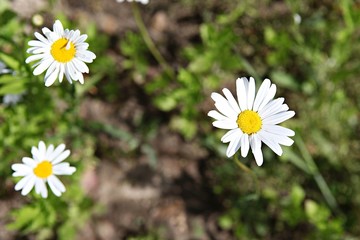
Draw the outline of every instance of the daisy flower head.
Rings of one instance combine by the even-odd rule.
[[[52,144],[47,147],[43,141],[39,141],[38,147],[32,147],[31,152],[32,154],[32,158],[28,157],[22,157],[22,163],[17,163],[12,165],[12,170],[14,170],[13,177],[23,177],[15,186],[15,190],[17,191],[21,190],[21,195],[27,195],[33,188],[35,185],[35,192],[45,198],[47,198],[48,194],[46,183],[47,183],[54,194],[59,197],[66,191],[65,187],[62,182],[58,179],[57,175],[72,175],[77,169],[66,162],[62,162],[70,155],[70,150],[65,150],[65,145],[61,144],[55,148]]]
[[[257,165],[260,166],[263,164],[263,155],[261,149],[262,142],[265,144],[278,155],[282,155],[282,149],[280,145],[291,146],[294,141],[288,136],[295,136],[294,131],[284,127],[276,125],[296,115],[294,111],[289,111],[288,105],[284,103],[284,97],[274,99],[276,91],[276,85],[271,83],[270,79],[264,79],[256,95],[255,90],[255,82],[253,78],[248,79],[244,77],[236,79],[237,101],[227,88],[222,89],[225,97],[218,93],[212,93],[211,97],[215,102],[215,107],[218,109],[209,111],[208,116],[214,118],[213,126],[223,129],[230,130],[220,139],[224,143],[229,143],[226,153],[227,157],[232,157],[241,147],[241,153],[242,157],[246,157],[250,148],[255,158]]]
[[[88,50],[87,51],[89,44],[84,41],[88,38],[86,34],[80,34],[80,30],[74,30],[64,29],[60,21],[56,20],[53,26],[53,31],[45,27],[42,29],[43,35],[37,32],[34,34],[37,40],[32,40],[27,43],[31,47],[26,51],[32,55],[27,58],[25,62],[28,63],[35,61],[39,61],[33,65],[34,69],[33,74],[38,76],[46,70],[44,81],[45,81],[45,86],[49,87],[54,83],[57,78],[59,78],[59,82],[62,82],[64,75],[71,84],[74,81],[79,81],[82,85],[84,81],[83,73],[88,73],[89,69],[85,63],[91,63],[97,57],[94,53]]]
[[[127,1],[128,2],[138,2],[143,4],[144,5],[148,4],[149,2],[149,0],[115,0],[120,3]]]

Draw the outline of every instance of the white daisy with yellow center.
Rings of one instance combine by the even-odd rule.
[[[47,188],[45,184],[47,183],[52,191],[56,196],[61,196],[66,190],[63,184],[55,175],[72,175],[77,169],[66,162],[62,162],[70,155],[70,150],[65,150],[65,145],[61,144],[56,148],[51,144],[47,149],[44,141],[39,141],[38,148],[32,147],[31,151],[33,158],[24,157],[21,164],[13,164],[12,169],[16,172],[12,173],[14,177],[23,177],[15,186],[16,191],[22,190],[21,195],[27,195],[35,185],[35,190],[37,194],[41,194],[42,198],[47,198],[48,194]]]
[[[248,79],[244,77],[237,79],[236,84],[237,98],[237,102],[228,89],[224,88],[223,91],[225,98],[221,95],[217,93],[212,93],[211,97],[215,102],[215,106],[218,111],[212,109],[207,115],[217,120],[212,123],[214,127],[230,130],[220,139],[224,143],[229,143],[226,153],[227,157],[232,157],[241,147],[241,153],[242,157],[246,157],[250,147],[255,158],[257,165],[260,166],[263,164],[263,155],[261,149],[262,141],[278,155],[282,155],[282,149],[280,145],[291,146],[294,141],[288,137],[295,135],[294,131],[284,127],[276,125],[296,115],[294,111],[289,111],[288,105],[284,103],[284,98],[273,99],[276,92],[276,85],[271,83],[269,79],[264,80],[255,97],[255,82],[253,78]]]
[[[73,80],[78,81],[82,84],[84,83],[83,73],[88,73],[89,69],[85,63],[91,63],[97,57],[94,53],[88,50],[87,51],[89,44],[84,41],[88,38],[86,34],[81,35],[79,30],[75,30],[64,29],[60,21],[56,20],[53,26],[53,31],[52,31],[45,27],[41,30],[46,37],[35,31],[35,37],[39,40],[32,40],[27,44],[31,47],[27,51],[29,54],[34,54],[26,59],[26,63],[29,63],[33,61],[39,61],[34,66],[35,68],[33,72],[34,75],[38,75],[47,70],[45,76],[45,86],[51,86],[58,77],[60,82],[62,82],[64,75],[71,84]]]

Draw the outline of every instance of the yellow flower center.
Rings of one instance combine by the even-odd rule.
[[[239,127],[244,133],[249,134],[249,135],[257,132],[261,129],[262,123],[261,117],[260,117],[258,113],[250,110],[245,110],[238,115],[237,123]]]
[[[49,177],[52,173],[52,165],[49,161],[45,160],[44,160],[35,167],[33,171],[36,176],[40,178],[45,178]]]
[[[71,61],[74,58],[76,51],[74,44],[69,40],[65,38],[60,38],[52,44],[50,52],[54,59],[59,62],[64,63]]]

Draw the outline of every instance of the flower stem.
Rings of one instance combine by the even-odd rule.
[[[240,161],[238,158],[238,154],[235,154],[234,159],[235,162],[240,169],[249,174],[251,174],[252,177],[256,186],[256,193],[259,194],[260,192],[260,188],[258,180],[258,178],[254,172]]]
[[[310,174],[312,175],[322,194],[328,204],[332,210],[337,211],[338,205],[336,200],[331,191],[329,187],[319,170],[314,160],[307,149],[303,140],[299,135],[298,138],[295,142],[296,142],[299,149],[302,154],[302,156]]]
[[[157,48],[155,44],[151,38],[149,33],[144,23],[139,10],[138,5],[136,2],[132,2],[132,10],[134,17],[136,23],[139,29],[141,35],[147,47],[151,53],[168,75],[169,77],[173,79],[175,78],[175,74],[173,70],[166,61],[161,54]]]

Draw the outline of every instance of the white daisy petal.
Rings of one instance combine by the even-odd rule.
[[[76,170],[76,168],[75,167],[71,167],[70,164],[66,162],[61,162],[63,163],[58,164],[53,167],[53,171],[55,175],[72,175]]]
[[[64,64],[60,64],[59,77],[59,82],[61,83],[63,79],[64,75],[65,68]]]
[[[40,184],[38,185],[40,193],[43,198],[47,198],[48,194],[48,192],[47,188],[45,184],[45,182],[46,181],[42,180],[38,183]]]
[[[44,57],[43,59],[38,66],[34,69],[33,74],[36,75],[34,76],[39,75],[45,71],[53,62],[53,60],[51,60],[51,57]]]
[[[52,154],[54,150],[54,145],[52,144],[50,144],[47,149],[45,155],[45,159],[49,159],[49,158]]]
[[[84,77],[82,73],[81,72],[77,72],[78,77],[78,81],[82,84],[84,84]]]
[[[284,101],[284,98],[278,98],[274,100],[272,100],[265,106],[259,111],[258,111],[260,115],[263,119],[270,115],[272,115],[274,111],[275,110],[279,108],[280,108]]]
[[[283,151],[279,144],[272,139],[270,135],[266,134],[268,133],[264,131],[260,131],[258,134],[262,142],[263,142],[273,151],[278,155],[281,156]]]
[[[269,79],[265,79],[261,85],[255,98],[252,111],[258,111],[259,107],[263,100],[266,96],[269,90],[271,83]]]
[[[51,190],[56,196],[60,197],[62,193],[61,192],[55,185],[52,180],[51,181],[49,177],[48,182],[48,184]]]
[[[75,42],[75,41],[80,35],[80,31],[79,30],[75,30],[72,35],[71,35],[69,39],[73,42]]]
[[[226,88],[225,88],[222,90],[229,104],[233,109],[236,113],[240,113],[241,110],[240,109],[238,104],[233,96],[230,91]]]
[[[28,175],[31,171],[31,168],[30,171],[18,171],[13,173],[12,176],[15,177],[23,177]]]
[[[238,114],[233,110],[227,102],[223,104],[219,102],[218,102],[214,104],[216,108],[217,108],[219,112],[226,116],[228,119],[232,119],[233,120],[237,119]]]
[[[64,66],[64,70],[65,76],[69,83],[72,84],[72,79],[69,73],[67,65],[69,64],[65,64]]]
[[[247,100],[247,109],[251,109],[253,108],[253,104],[255,96],[255,81],[253,77],[250,77],[249,86],[248,85]]]
[[[73,63],[72,62],[68,62],[65,67],[65,71],[68,71],[69,75],[70,75],[71,79],[76,80],[74,81],[78,80],[78,77],[77,72],[78,72],[75,67]]]
[[[230,118],[237,118],[238,113],[232,108],[227,100],[221,95],[217,93],[213,93],[212,92],[211,97],[215,102],[215,106],[219,111],[221,113],[226,116]]]
[[[58,77],[59,72],[60,68],[58,65],[57,67],[55,67],[54,71],[47,77],[45,77],[45,86],[48,87],[50,86],[55,82]]]
[[[261,149],[261,141],[257,135],[258,134],[254,134],[250,136],[250,144],[252,151],[253,154],[255,158],[255,160],[258,166],[261,166],[263,163],[263,155]]]
[[[77,70],[83,73],[89,73],[89,69],[85,63],[75,58],[73,60],[74,65],[75,65]]]
[[[240,135],[241,137],[242,135],[243,134],[239,128],[235,128],[237,129],[233,129],[227,132],[221,139],[221,140],[223,143],[227,143],[231,141],[236,138],[236,136]]]
[[[96,57],[97,56],[93,53],[87,50],[80,53],[78,53],[77,52],[76,57],[78,57],[78,59],[87,63],[92,63],[93,61]]]
[[[238,127],[237,123],[231,120],[226,119],[228,120],[216,121],[215,121],[212,123],[214,127],[220,128],[223,129],[233,129],[238,128]]]
[[[277,105],[277,106],[273,108],[271,112],[267,112],[267,113],[261,116],[263,117],[261,118],[266,119],[273,116],[283,112],[285,112],[289,110],[289,108],[287,104],[283,104],[281,105]]]
[[[26,63],[30,63],[30,62],[38,60],[43,58],[46,54],[36,54],[38,55],[33,55],[28,57],[25,61]]]
[[[226,153],[227,157],[232,157],[240,147],[241,143],[240,138],[241,140],[241,135],[236,135],[236,137],[232,140],[228,146],[227,151]]]
[[[65,186],[63,184],[56,176],[53,175],[48,178],[48,182],[50,186],[50,188],[52,184],[56,189],[62,193],[66,191]],[[50,184],[51,182],[51,185]]]
[[[43,29],[42,27],[42,31],[45,36],[52,31],[48,28],[46,27],[44,27]]]
[[[48,49],[47,48],[35,47],[32,47],[28,48],[26,52],[31,54],[38,55],[39,55],[41,56],[37,56],[38,59],[35,59],[31,61],[39,60],[45,56],[45,54],[44,53],[47,53]],[[27,62],[25,63],[27,63],[31,62],[29,61]],[[44,54],[44,55],[40,55],[41,54]]]
[[[34,160],[37,162],[39,162],[41,158],[39,151],[36,147],[32,147],[31,150],[32,155]]]
[[[269,90],[261,103],[258,109],[258,111],[262,109],[271,99],[273,99],[276,93],[276,85],[274,84],[272,84],[270,88],[269,89]]]
[[[40,141],[38,145],[38,148],[40,156],[42,156],[42,158],[45,158],[46,154],[46,146],[44,142],[42,141]]]
[[[51,161],[53,160],[61,154],[65,149],[65,144],[60,144],[50,155],[48,160]]]
[[[295,142],[292,139],[286,136],[279,135],[268,132],[265,133],[269,136],[267,137],[271,138],[274,141],[282,145],[286,146],[290,146]]]
[[[67,158],[70,154],[70,150],[65,150],[67,151],[62,152],[58,157],[51,161],[53,165],[57,165],[56,164],[61,162]]]
[[[59,39],[59,36],[54,32],[50,32],[46,34],[47,38],[52,42],[54,42]]]
[[[294,136],[295,134],[296,133],[292,130],[278,125],[271,125],[263,124],[262,129],[263,127],[263,130],[274,134],[286,136]]]
[[[27,157],[23,157],[22,160],[23,163],[31,168],[35,167],[37,164],[37,163],[34,159]]]
[[[77,50],[83,50],[81,51],[86,50],[87,50],[89,46],[89,44],[87,43],[79,43],[77,46]],[[76,56],[79,60],[83,61],[83,60],[79,58],[79,55],[76,55]],[[85,60],[84,62],[86,62]]]
[[[249,141],[249,136],[247,134],[243,134],[241,140],[241,156],[245,158],[247,156],[249,149],[250,146]]]
[[[249,85],[249,80],[245,77],[240,78],[243,80],[243,83],[245,87],[246,97],[247,100]]]
[[[26,195],[31,191],[35,184],[36,177],[33,175],[29,175],[30,177],[22,189],[21,193],[22,195]]]
[[[64,31],[63,27],[60,21],[58,20],[56,20],[53,26],[54,32],[56,32],[60,38],[62,35],[63,37]]]
[[[288,111],[286,112],[282,112],[275,115],[270,116],[264,119],[263,118],[263,123],[266,124],[278,124],[293,117],[295,114],[295,112],[293,111]]]
[[[32,40],[28,42],[28,45],[34,47],[45,47],[48,46],[44,43],[40,41],[36,40]]]
[[[75,42],[75,43],[79,44],[84,42],[88,37],[86,34],[83,34],[77,38]]]
[[[263,155],[261,149],[262,148],[259,148],[252,151],[252,152],[255,158],[255,160],[258,166],[261,166],[263,163]]]
[[[295,141],[290,138],[286,136],[276,137],[274,137],[274,136],[278,136],[274,134],[273,136],[274,139],[275,140],[280,144],[286,146],[291,146],[294,142]]]
[[[15,185],[14,189],[17,191],[21,190],[26,184],[29,180],[31,177],[30,173],[29,175],[27,175],[23,178]]]
[[[219,112],[215,110],[211,110],[207,115],[210,117],[211,117],[217,120],[223,120],[228,119],[228,118],[221,114]]]
[[[247,83],[247,79],[245,78],[238,78],[236,81],[237,96],[239,105],[241,110],[242,111],[247,110],[247,97],[246,90],[244,82],[245,80]]]
[[[50,43],[49,40],[44,37],[44,36],[37,32],[34,33],[34,34],[37,39],[42,42],[46,44],[49,44]]]
[[[35,181],[35,192],[38,194],[42,193],[41,192],[41,182],[43,182],[43,180],[39,178],[36,178]]]
[[[32,170],[32,168],[24,164],[12,164],[11,169],[15,171],[13,176],[24,176],[31,172]]]

